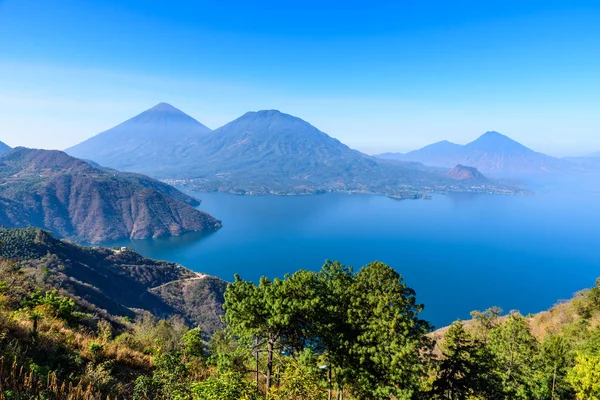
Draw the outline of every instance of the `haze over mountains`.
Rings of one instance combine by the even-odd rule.
[[[36,226],[50,230],[63,237],[90,243],[97,243],[125,238],[143,238],[176,235],[191,231],[215,231],[221,227],[221,223],[213,217],[194,208],[199,205],[198,201],[168,185],[139,174],[128,173],[97,167],[59,151],[37,150],[22,148],[16,148],[4,154],[0,158],[0,225],[8,227]]]
[[[4,143],[0,141],[0,155],[1,155],[11,150],[11,147],[10,147]]]
[[[459,164],[448,172],[447,175],[453,179],[465,181],[465,180],[469,180],[481,182],[482,181],[486,181],[487,179],[480,171],[473,167],[464,166]]]
[[[350,191],[376,193],[411,194],[426,190],[456,190],[506,191],[511,189],[495,187],[488,180],[480,182],[488,186],[474,189],[472,180],[468,183],[453,179],[445,171],[413,163],[394,162],[375,158],[352,149],[299,118],[274,110],[250,112],[211,132],[202,124],[171,106],[163,103],[112,129],[101,133],[66,151],[75,156],[95,161],[104,166],[144,173],[179,184],[187,184],[199,190],[257,194],[299,194],[329,191]]]
[[[124,171],[131,171],[145,173],[170,169],[177,164],[177,160],[186,156],[189,151],[197,146],[205,135],[212,131],[185,113],[166,103],[160,103],[152,108],[132,118],[77,145],[66,150],[68,154],[81,159],[90,159],[101,165]]]
[[[465,145],[461,145],[445,141],[439,142],[405,154],[397,153],[385,153],[377,156],[381,158],[406,161],[419,162],[429,166],[434,166],[450,168],[458,164],[477,168],[481,172],[490,176],[503,177],[512,177],[545,173],[565,172],[573,170],[574,166],[567,161],[536,152],[528,148],[506,136],[494,131],[488,131],[474,141]]]

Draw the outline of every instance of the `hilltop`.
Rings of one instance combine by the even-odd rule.
[[[484,175],[475,168],[471,167],[464,166],[459,164],[446,174],[453,179],[461,181],[464,180],[471,180],[479,182],[484,182],[488,179]]]
[[[123,173],[113,170],[97,167],[59,151],[52,151],[17,148],[0,157],[0,202],[3,206],[0,210],[0,224],[9,227],[35,226],[47,229],[63,237],[90,243],[97,243],[124,238],[144,238],[183,234],[190,231],[212,232],[220,228],[221,223],[213,217],[194,208],[198,205],[198,201],[168,185],[139,174]]]
[[[494,131],[488,131],[472,142],[465,145],[461,145],[445,141],[439,142],[405,154],[395,153],[386,153],[378,155],[379,158],[418,162],[431,166],[450,168],[458,164],[477,168],[481,172],[490,176],[509,177],[571,171],[575,169],[574,165],[567,161],[536,152],[506,136]]]
[[[115,128],[119,133],[120,141],[129,144],[127,148],[116,146],[110,138],[114,131],[110,130],[66,151],[110,167],[122,166],[127,170],[141,172],[177,185],[189,186],[200,191],[222,191],[240,194],[308,194],[335,191],[390,194],[410,197],[430,191],[474,191],[471,183],[466,185],[447,176],[444,171],[410,162],[392,162],[375,158],[354,150],[300,118],[273,109],[247,113],[211,132],[204,131],[193,136],[195,140],[187,140],[184,150],[179,144],[153,135],[156,122],[148,116],[148,123],[131,128],[130,120]],[[163,131],[177,137],[186,135],[177,132],[184,129],[166,118]],[[140,148],[142,142],[157,147],[154,155],[131,152],[128,148]],[[480,190],[509,192],[514,189],[498,186],[486,181]],[[151,109],[140,115],[155,115],[158,111]],[[89,145],[88,153],[79,151]],[[191,123],[191,117],[185,117],[186,122]]]

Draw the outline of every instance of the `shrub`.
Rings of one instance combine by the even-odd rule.
[[[193,400],[256,400],[261,399],[254,386],[244,380],[243,375],[232,373],[226,373],[210,377],[203,382],[192,384],[192,396]]]
[[[200,328],[192,329],[185,333],[182,337],[184,351],[187,356],[200,358],[204,355],[203,346],[202,334]]]

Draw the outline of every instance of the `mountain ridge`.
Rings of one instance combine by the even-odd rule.
[[[129,152],[113,153],[114,163],[105,164],[107,160],[96,154],[90,154],[85,157],[108,167],[127,164],[125,169],[147,174],[179,186],[187,186],[199,191],[220,191],[241,194],[309,194],[333,191],[376,193],[409,196],[429,191],[454,191],[473,190],[472,186],[468,186],[447,176],[445,171],[409,162],[393,162],[372,157],[351,148],[300,118],[275,110],[261,110],[248,112],[219,128],[207,133],[166,162],[160,162],[162,156],[157,156],[158,162],[146,157],[131,157]],[[174,153],[172,147],[165,143],[160,150],[166,154]],[[496,190],[491,183],[486,181],[492,193]]]
[[[9,227],[35,226],[47,229],[63,237],[90,243],[98,243],[125,238],[142,238],[177,235],[192,231],[212,232],[220,228],[221,223],[213,217],[194,208],[200,202],[166,184],[142,175],[96,167],[59,151],[29,149],[20,147],[12,150],[0,157],[0,202],[4,206],[0,210],[0,224]]]
[[[536,152],[507,136],[495,131],[487,131],[472,142],[462,145],[444,141],[432,144],[405,154],[397,153],[384,153],[376,156],[381,158],[416,162],[420,162],[426,165],[448,168],[458,165],[470,166],[476,168],[484,174],[499,177],[540,174],[558,172],[567,172],[573,170],[575,166],[567,161]]]

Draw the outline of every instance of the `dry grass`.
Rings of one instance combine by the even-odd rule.
[[[549,334],[558,334],[562,333],[565,327],[583,320],[583,317],[578,313],[576,305],[578,301],[585,301],[588,291],[585,290],[574,294],[573,299],[560,301],[547,311],[543,311],[529,316],[527,318],[532,335],[537,339],[541,341]],[[449,328],[449,325],[433,331],[429,336],[436,341],[435,353],[440,354],[439,346],[443,341],[445,335]],[[590,318],[586,319],[591,329],[600,327],[600,311],[594,311]],[[475,328],[476,321],[471,320],[462,321],[466,330],[473,332]],[[497,322],[502,323],[506,317],[502,315]]]
[[[67,325],[64,321],[53,318],[45,317],[38,324],[38,343],[43,348],[53,348],[60,344],[66,345],[70,348],[79,352],[86,360],[93,360],[94,356],[90,351],[90,345],[93,343],[98,343],[102,341],[91,332],[74,330]],[[152,357],[111,340],[102,343],[102,353],[104,357],[114,359],[120,364],[129,368],[141,370],[147,370],[151,368],[152,364]],[[33,328],[33,322],[23,318],[19,318],[15,321],[19,326],[21,332],[31,332]]]
[[[5,366],[4,360],[0,358],[0,400],[21,399],[34,399],[50,397],[63,400],[111,400],[110,397],[104,397],[100,394],[94,391],[91,386],[75,385],[71,383],[60,383],[54,373],[50,373],[44,377],[40,377],[33,372],[27,370],[22,366],[18,366],[16,359],[8,369]]]

